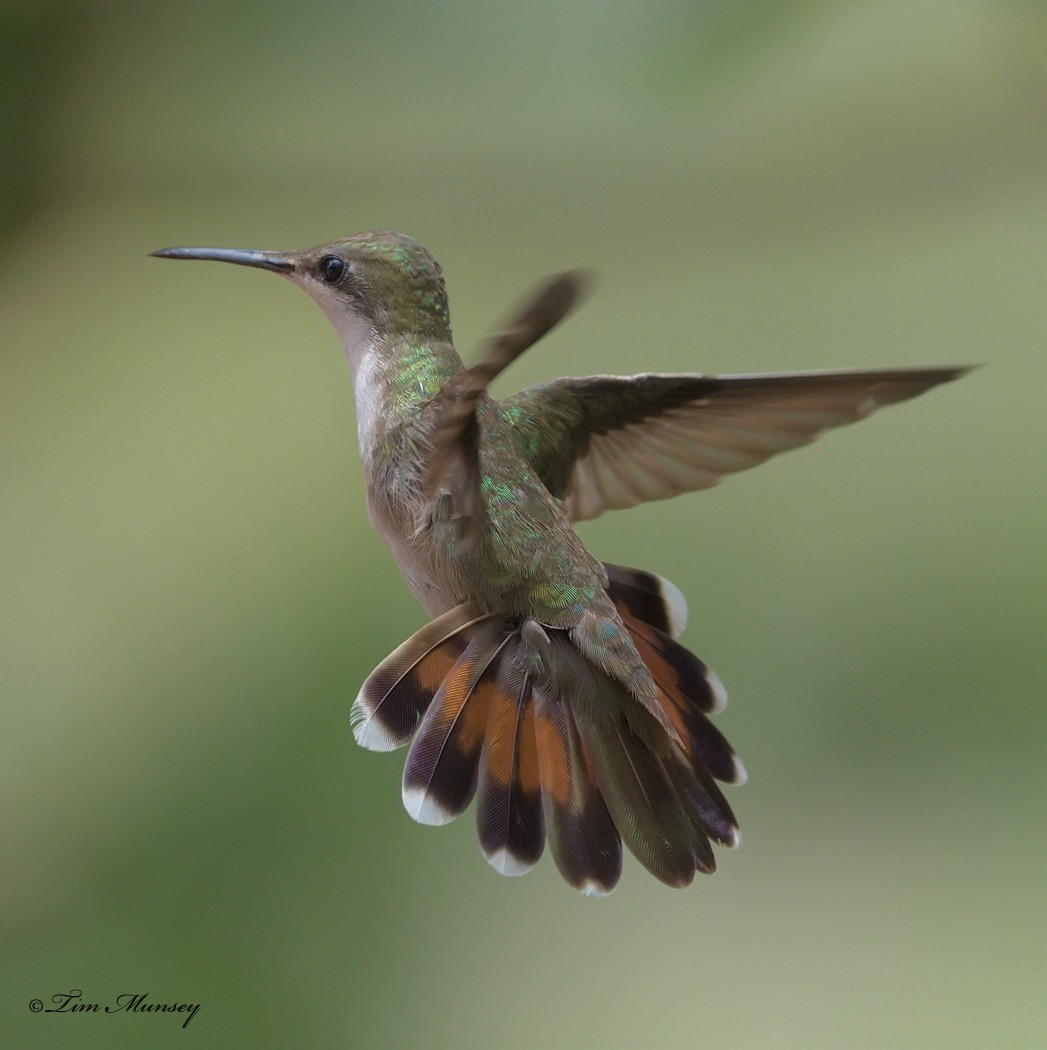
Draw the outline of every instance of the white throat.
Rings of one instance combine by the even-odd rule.
[[[349,366],[354,385],[356,384],[364,361],[375,347],[377,335],[372,324],[366,319],[335,304],[320,301],[321,306],[341,339]]]
[[[373,325],[364,317],[318,297],[318,301],[341,339],[349,367],[354,389],[360,450],[366,461],[367,451],[365,443],[369,435],[373,435],[381,408],[382,387],[376,352],[378,337]]]

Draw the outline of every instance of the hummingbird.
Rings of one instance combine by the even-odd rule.
[[[744,783],[746,770],[710,717],[723,710],[727,693],[717,675],[678,641],[688,613],[681,591],[660,575],[598,560],[585,548],[573,525],[607,511],[713,486],[726,476],[812,441],[825,430],[863,419],[881,406],[904,401],[968,372],[965,366],[730,375],[645,373],[554,379],[499,400],[487,391],[492,380],[567,315],[588,283],[580,271],[560,273],[542,283],[467,368],[454,347],[443,271],[429,250],[401,232],[371,231],[298,252],[182,247],[155,251],[162,258],[222,261],[276,272],[308,293],[326,314],[343,343],[353,384],[369,517],[394,556],[411,591],[432,619],[373,670],[352,705],[349,721],[358,744],[380,752],[410,745],[401,782],[404,807],[421,824],[442,825],[461,815],[475,798],[480,849],[502,875],[523,875],[535,866],[547,845],[565,881],[585,894],[607,895],[620,880],[624,844],[657,879],[677,888],[716,868],[712,844],[733,848],[740,843],[738,823],[719,785]]]

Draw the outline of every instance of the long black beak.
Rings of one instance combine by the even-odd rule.
[[[288,274],[294,271],[295,264],[293,256],[281,252],[241,249],[183,247],[171,247],[152,252],[151,256],[165,258],[222,261],[242,265],[271,270],[279,273]]]

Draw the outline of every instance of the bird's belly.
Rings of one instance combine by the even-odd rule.
[[[561,508],[532,477],[521,478],[518,484],[501,486],[502,502],[483,502],[483,527],[479,536],[470,535],[463,519],[455,516],[452,501],[444,494],[429,500],[403,498],[404,492],[417,492],[417,486],[402,483],[399,487],[370,487],[369,516],[396,560],[407,584],[429,615],[435,617],[469,600],[477,602],[483,610],[514,616],[532,616],[548,627],[573,628],[585,607],[602,596],[606,578],[601,564],[585,549]]]
[[[428,515],[418,515],[402,504],[379,498],[368,502],[369,514],[373,525],[382,537],[397,563],[407,585],[429,615],[434,617],[460,604],[469,597],[462,585],[462,573],[451,570],[453,560],[434,534],[430,518],[428,525],[419,526],[419,516],[424,523]]]
[[[425,545],[411,542],[402,537],[387,538],[387,542],[398,564],[407,585],[429,615],[434,617],[462,603],[468,596],[462,593],[456,580],[439,571],[439,565],[425,549]]]

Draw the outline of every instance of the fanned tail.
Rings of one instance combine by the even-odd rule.
[[[439,825],[449,822],[464,811],[475,793],[478,760],[486,729],[487,715],[495,680],[486,675],[507,640],[497,621],[484,621],[474,632],[467,646],[437,691],[419,726],[406,761],[403,777],[403,803],[409,814],[420,823]]]
[[[502,875],[518,876],[529,872],[542,856],[545,842],[545,829],[538,764],[532,677],[518,661],[515,640],[502,662],[495,680],[495,693],[488,710],[487,730],[480,762],[477,808],[477,826],[482,851],[490,864]]]
[[[665,578],[655,574],[610,563],[603,563],[609,579],[607,593],[623,616],[629,614],[675,639],[682,633],[686,625],[688,611],[685,598],[678,588]]]
[[[387,751],[403,746],[411,740],[440,686],[466,647],[468,630],[476,624],[492,618],[483,615],[473,603],[466,603],[451,610],[432,621],[396,649],[366,680],[351,709],[350,720],[357,743],[370,750]]]
[[[533,620],[482,613],[473,602],[459,606],[424,627],[386,659],[365,682],[351,714],[356,739],[365,747],[385,751],[411,742],[403,777],[404,805],[411,816],[422,823],[443,824],[459,816],[476,796],[478,833],[485,858],[503,875],[523,875],[537,863],[547,842],[561,875],[574,887],[589,894],[609,893],[620,879],[623,842],[656,877],[673,887],[689,884],[697,871],[712,872],[716,864],[710,843],[738,845],[737,821],[715,782],[742,783],[746,774],[727,742],[706,716],[723,708],[727,696],[715,674],[668,635],[681,627],[687,611],[679,592],[659,576],[610,565],[608,593],[655,684],[657,708],[653,714],[624,685],[581,654],[567,631],[545,628]]]

